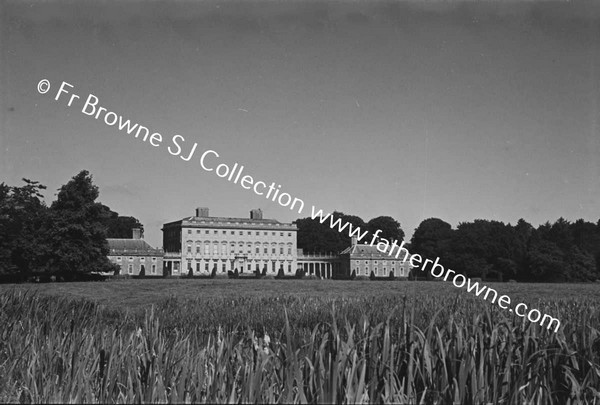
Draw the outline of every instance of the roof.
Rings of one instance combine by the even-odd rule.
[[[155,249],[144,240],[142,239],[123,239],[109,238],[107,240],[109,247],[111,255],[118,254],[133,254],[156,255],[163,255],[162,251],[159,249]]]
[[[390,257],[389,252],[383,253],[378,250],[376,246],[356,244],[347,248],[339,254],[349,254],[352,256],[371,256],[375,257],[389,258],[394,256],[393,253]]]
[[[182,219],[182,220],[164,224],[164,226],[198,227],[229,228],[260,228],[271,229],[294,230],[298,230],[295,224],[282,223],[273,219],[257,219],[243,218],[221,217],[201,217],[191,216]]]

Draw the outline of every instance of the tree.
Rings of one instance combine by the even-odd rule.
[[[38,270],[39,266],[45,262],[45,256],[49,251],[47,244],[47,238],[41,232],[41,226],[46,220],[48,210],[44,202],[41,193],[46,187],[35,181],[24,179],[25,185],[21,187],[11,187],[4,183],[0,184],[0,273],[13,273],[18,272],[22,275],[26,275]]]
[[[377,237],[387,239],[391,244],[394,240],[399,243],[404,240],[405,233],[401,228],[400,223],[391,217],[387,216],[380,216],[370,220],[367,224],[367,228],[370,234],[373,235],[378,231],[376,230],[382,230]]]
[[[430,218],[421,222],[415,230],[411,239],[411,253],[419,254],[423,258],[434,260],[439,257],[441,262],[445,264],[450,255],[450,245],[453,234],[451,225],[438,218]]]
[[[107,213],[107,217],[104,222],[107,228],[107,238],[123,238],[125,239],[132,238],[134,228],[140,228],[143,235],[143,226],[137,218],[130,216],[121,216],[116,212],[105,206],[103,206]]]
[[[72,276],[78,273],[99,272],[113,272],[115,266],[108,260],[107,255],[109,251],[106,239],[106,228],[104,224],[107,218],[107,213],[103,205],[95,201],[99,195],[98,188],[92,183],[92,178],[87,171],[83,170],[59,189],[57,200],[52,203],[49,212],[49,221],[46,222],[44,230],[48,237],[48,242],[51,248],[48,263],[50,271]]]

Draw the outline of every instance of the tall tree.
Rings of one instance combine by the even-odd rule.
[[[87,171],[83,170],[59,189],[57,200],[53,202],[50,208],[51,222],[47,224],[47,230],[51,237],[49,241],[52,247],[52,254],[49,262],[50,270],[57,272],[71,275],[95,271],[112,271],[114,267],[107,258],[108,250],[108,245],[106,241],[106,227],[107,213],[102,204],[96,201],[99,194],[98,187],[93,184],[92,178]]]
[[[451,225],[438,218],[430,218],[421,222],[415,230],[411,239],[411,253],[417,253],[423,257],[433,260],[439,257],[442,263],[445,263],[449,256],[450,250],[450,244],[453,233]]]
[[[122,216],[105,206],[102,207],[107,211],[105,224],[107,228],[107,238],[132,238],[134,228],[140,228],[143,235],[143,226],[137,218],[130,216]]]
[[[378,229],[382,232],[377,235],[381,238],[387,239],[390,242],[394,240],[398,242],[403,241],[405,234],[401,227],[400,223],[391,217],[389,216],[380,216],[370,220],[367,224],[368,231],[372,236]]]
[[[40,236],[39,228],[47,213],[47,208],[44,202],[41,193],[46,187],[35,181],[24,179],[25,185],[21,187],[10,187],[4,183],[0,184],[0,273],[13,273],[18,271],[22,274],[28,274],[35,269],[35,262],[44,251],[44,240]]]

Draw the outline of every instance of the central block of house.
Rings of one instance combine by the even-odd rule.
[[[211,217],[208,208],[200,207],[195,210],[195,215],[177,221],[164,224],[162,229],[165,269],[168,275],[209,275],[214,269],[218,274],[237,270],[242,273],[267,270],[267,274],[276,275],[280,268],[287,274],[294,274],[297,268],[297,228],[295,224],[282,223],[273,219],[264,219],[261,209],[251,209],[249,218]]]

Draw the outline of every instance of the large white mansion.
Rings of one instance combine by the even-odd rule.
[[[316,255],[306,254],[297,248],[297,228],[295,224],[283,223],[273,219],[264,219],[261,209],[251,209],[249,218],[211,217],[208,208],[197,208],[194,216],[163,224],[164,275],[207,275],[212,272],[223,273],[236,270],[240,273],[251,273],[257,270],[273,276],[282,270],[285,275],[293,275],[299,269],[303,269],[305,274],[314,275],[324,278],[347,278],[352,273],[358,276],[369,276],[372,272],[375,277],[388,277],[392,275],[398,278],[407,278],[410,271],[410,264],[378,251],[375,247],[357,245],[354,239],[351,246],[343,252],[336,252]]]
[[[297,256],[297,225],[284,223],[271,219],[264,219],[260,209],[250,210],[250,218],[209,217],[209,208],[197,208],[194,216],[184,218],[178,221],[163,224],[163,235],[164,260],[166,273],[171,275],[202,274],[210,274],[215,268],[218,273],[238,270],[239,273],[261,271],[266,268],[267,274],[275,274],[281,269],[287,274],[294,274],[298,267]]]

